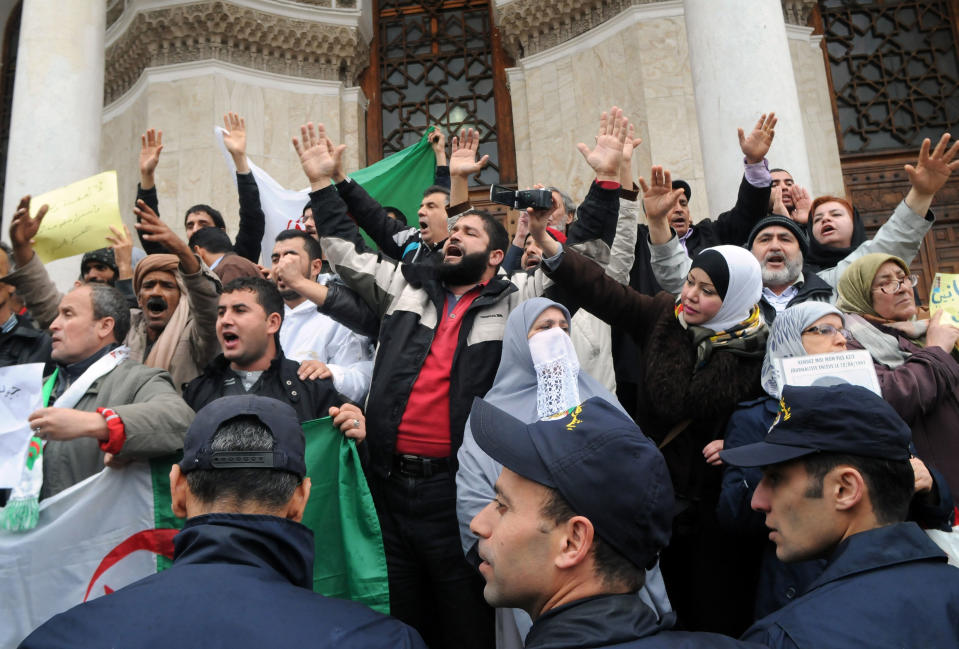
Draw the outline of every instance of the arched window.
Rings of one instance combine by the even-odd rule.
[[[451,135],[471,126],[480,132],[480,154],[490,155],[490,165],[471,180],[473,186],[515,182],[516,177],[510,101],[505,84],[506,59],[493,26],[490,0],[378,0],[374,5],[374,37],[371,52],[371,64],[364,87],[370,100],[367,123],[368,162],[376,161],[417,142],[428,126],[435,125]]]

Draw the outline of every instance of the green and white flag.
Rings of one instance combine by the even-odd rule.
[[[51,617],[77,604],[112,592],[170,565],[173,554],[173,539],[183,521],[173,516],[170,505],[169,470],[174,458],[149,462],[136,462],[119,469],[109,468],[40,503],[39,522],[34,529],[24,532],[0,532],[0,591],[3,595],[3,604],[0,608],[0,648],[15,647],[34,629]]]
[[[367,167],[352,172],[348,175],[384,206],[393,206],[402,210],[411,226],[418,227],[419,221],[417,214],[423,191],[434,183],[436,159],[428,139],[434,127],[430,127],[418,142]],[[276,235],[287,229],[303,229],[297,222],[304,207],[309,200],[309,189],[295,190],[285,188],[264,170],[247,159],[258,188],[261,204],[265,217],[265,228],[261,246],[261,263],[267,267],[271,266],[271,255]],[[236,166],[222,141],[225,129],[218,126],[214,128],[215,139],[232,173],[232,179],[236,182]],[[372,241],[361,231],[368,244],[372,245]]]
[[[0,531],[0,649],[17,646],[30,632],[51,617],[89,599],[105,595],[172,565],[173,538],[185,522],[172,514],[169,479],[170,466],[181,458],[172,456],[105,470],[40,503],[38,526],[26,532]],[[329,596],[357,601],[388,614],[389,598],[385,556],[378,521],[354,441],[344,437],[328,417],[303,424],[306,440],[306,465],[313,489],[302,522],[314,531],[314,591]]]

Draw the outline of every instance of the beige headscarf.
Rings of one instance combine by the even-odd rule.
[[[172,254],[150,254],[139,262],[136,267],[133,280],[134,292],[138,296],[144,278],[153,271],[165,271],[172,274],[180,291],[180,297],[178,305],[164,329],[152,347],[147,357],[143,362],[147,366],[169,370],[175,350],[182,333],[186,327],[191,314],[189,307],[188,292],[177,271],[179,267],[179,260],[177,256]]]
[[[906,337],[923,346],[928,320],[890,321],[881,317],[875,310],[872,303],[872,283],[881,266],[888,262],[893,262],[908,274],[910,269],[903,260],[895,256],[881,253],[871,253],[858,258],[846,269],[839,281],[837,288],[839,296],[836,306],[850,315],[846,318],[846,326],[856,340],[866,348],[876,361],[893,368],[900,366],[911,354],[901,348],[897,337],[881,331],[876,325],[882,325],[899,331]]]
[[[877,273],[882,265],[888,262],[892,262],[899,266],[908,276],[909,268],[903,260],[895,256],[881,253],[873,253],[864,255],[853,262],[845,271],[839,280],[837,288],[839,296],[836,306],[844,312],[872,316],[878,318],[879,314],[874,310],[872,303],[872,284]]]

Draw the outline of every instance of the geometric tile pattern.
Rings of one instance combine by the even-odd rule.
[[[841,148],[844,153],[889,151],[899,149],[917,149],[926,136],[937,142],[939,136],[959,124],[959,65],[952,23],[951,0],[819,0],[841,132]]]
[[[490,164],[471,179],[471,185],[486,185],[498,182],[497,150],[490,15],[489,0],[423,0],[418,3],[405,0],[379,0],[379,62],[383,133],[383,157],[418,142],[427,126],[435,125],[449,135],[469,126],[480,131],[479,155],[490,154]]]

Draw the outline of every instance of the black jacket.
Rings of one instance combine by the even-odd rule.
[[[379,342],[366,409],[368,435],[366,441],[373,469],[384,476],[392,470],[397,432],[410,394],[434,339],[435,329],[447,297],[447,291],[439,279],[435,265],[427,263],[401,264],[366,251],[356,241],[356,225],[346,217],[345,205],[333,187],[311,193],[314,215],[322,215],[315,222],[327,254],[340,276],[380,319]],[[474,397],[484,395],[491,386],[499,364],[506,321],[511,310],[523,299],[543,294],[545,287],[543,274],[515,273],[509,276],[502,271],[485,285],[464,315],[451,369],[449,386],[451,459],[455,459]],[[569,238],[585,242],[600,238],[612,241],[618,208],[618,189],[604,189],[594,183],[580,209],[589,216],[580,220]],[[323,312],[352,327],[340,314],[327,309],[325,304]],[[343,302],[355,306],[356,299]]]
[[[832,287],[811,270],[805,269],[803,273],[803,283],[796,294],[789,302],[786,308],[808,301],[830,302],[833,291]],[[759,303],[765,322],[771,325],[778,313],[763,295]]]
[[[261,244],[265,230],[265,217],[261,206],[258,189],[253,173],[242,174],[236,173],[239,197],[239,227],[234,243],[234,252],[255,263],[259,263]],[[159,215],[158,199],[155,187],[144,190],[138,183],[137,192],[137,199],[142,200]],[[166,253],[171,252],[160,244],[144,240],[142,234],[138,231],[142,248],[147,254]]]
[[[20,364],[40,362],[46,363],[50,362],[51,344],[50,334],[34,327],[24,318],[17,316],[17,324],[9,333],[0,333],[0,367]]]
[[[753,226],[768,213],[770,187],[756,188],[743,177],[739,190],[737,201],[732,209],[719,215],[716,220],[705,219],[692,226],[692,232],[686,240],[686,247],[690,258],[705,248],[724,244],[740,246],[745,243]],[[648,225],[640,224],[635,249],[635,260],[630,275],[630,286],[644,295],[654,296],[662,290],[655,278],[651,265],[651,254],[648,243],[649,239]],[[613,327],[612,339],[614,363],[617,380],[621,382],[637,383],[639,379],[638,349],[627,333]]]
[[[526,638],[525,649],[585,649],[606,647],[664,649],[698,648],[711,649],[760,647],[719,634],[669,631],[659,627],[654,613],[635,593],[630,594],[602,595],[583,599],[551,609],[536,620]]]
[[[349,400],[337,393],[333,386],[332,378],[302,381],[297,375],[299,364],[285,357],[280,349],[276,357],[254,385],[249,393],[273,398],[289,403],[296,411],[301,422],[328,416],[328,408],[338,406]],[[246,394],[239,377],[230,367],[227,359],[221,353],[208,365],[200,376],[187,383],[183,391],[183,398],[195,412],[215,399],[229,395]]]
[[[174,566],[110,594],[79,605],[51,619],[22,641],[22,649],[84,647],[130,647],[166,649],[172,645],[239,649],[271,647],[366,648],[426,648],[418,634],[406,625],[357,603],[313,594],[313,533],[301,524],[274,516],[216,513],[190,518],[174,539]]]

